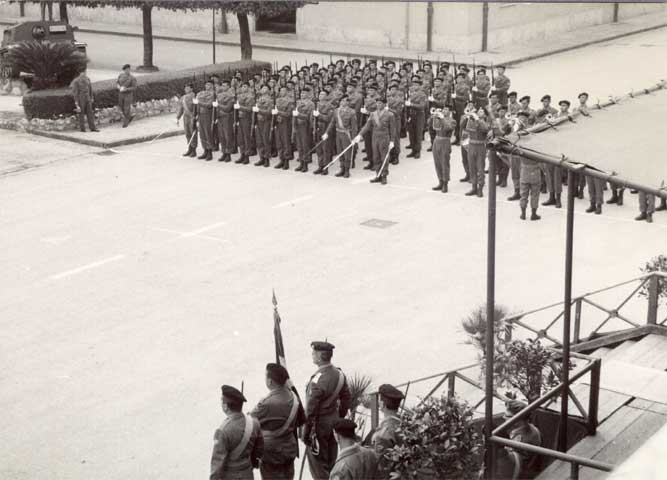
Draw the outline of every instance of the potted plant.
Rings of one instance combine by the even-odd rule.
[[[482,445],[481,437],[472,424],[473,410],[471,406],[456,398],[448,398],[445,394],[442,398],[431,397],[413,409],[402,411],[400,418],[401,422],[397,432],[399,438],[397,445],[383,452],[384,459],[390,466],[390,479],[417,479],[421,480],[436,479],[466,479],[475,478],[480,468]]]

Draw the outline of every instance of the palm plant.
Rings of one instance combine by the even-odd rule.
[[[369,376],[360,374],[355,372],[351,379],[348,382],[348,387],[351,396],[350,405],[350,419],[355,420],[357,408],[364,403],[367,391],[371,384],[372,380]]]
[[[7,54],[8,61],[12,66],[14,71],[26,72],[33,75],[32,90],[38,90],[65,87],[84,69],[88,61],[86,56],[69,43],[54,43],[31,41],[29,42],[21,42],[12,47]]]

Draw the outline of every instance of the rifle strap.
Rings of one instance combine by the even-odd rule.
[[[287,432],[296,417],[298,410],[299,406],[299,402],[296,396],[293,392],[290,392],[292,399],[292,406],[288,417],[285,422],[281,427],[276,430],[269,431],[267,430],[262,430],[262,435],[264,439],[272,439],[280,436]]]
[[[247,446],[250,440],[251,435],[253,430],[254,423],[253,419],[244,415],[245,423],[243,436],[240,442],[231,452],[229,456],[230,460],[235,460],[239,458]]]

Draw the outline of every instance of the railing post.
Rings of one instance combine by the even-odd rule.
[[[433,2],[429,1],[427,4],[427,39],[426,52],[432,52],[432,48],[433,26],[433,15],[434,11]]]
[[[448,374],[448,388],[447,392],[448,396],[449,399],[453,398],[455,394],[455,390],[456,372],[451,372],[453,373]]]
[[[370,399],[371,421],[371,427],[373,431],[378,427],[379,423],[379,394],[377,393],[372,394]]]
[[[19,4],[19,13],[20,17],[25,17],[25,4],[22,0]]]
[[[618,23],[619,17],[619,3],[617,2],[613,4],[613,15],[612,22],[614,23]]]
[[[575,302],[575,313],[574,334],[573,343],[575,344],[579,343],[580,339],[581,312],[582,308],[582,298],[577,298]]]
[[[598,423],[599,392],[600,388],[601,363],[601,359],[595,359],[590,373],[591,377],[590,381],[590,385],[588,413],[588,424],[587,426],[589,435],[595,435]]]
[[[488,2],[483,2],[482,19],[482,40],[481,51],[486,52],[488,48],[488,17],[489,7]]]
[[[578,480],[579,476],[579,466],[577,463],[573,462],[570,465],[570,480]]]
[[[655,325],[657,322],[658,300],[658,294],[659,276],[654,274],[649,280],[649,289],[648,305],[647,320],[647,324],[651,324]]]

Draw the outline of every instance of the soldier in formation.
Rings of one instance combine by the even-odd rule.
[[[134,101],[134,92],[137,86],[137,80],[131,73],[131,67],[129,64],[125,64],[122,68],[122,73],[118,75],[117,84],[117,88],[119,92],[118,104],[123,116],[123,122],[122,127],[126,128],[132,120],[131,108]]]

